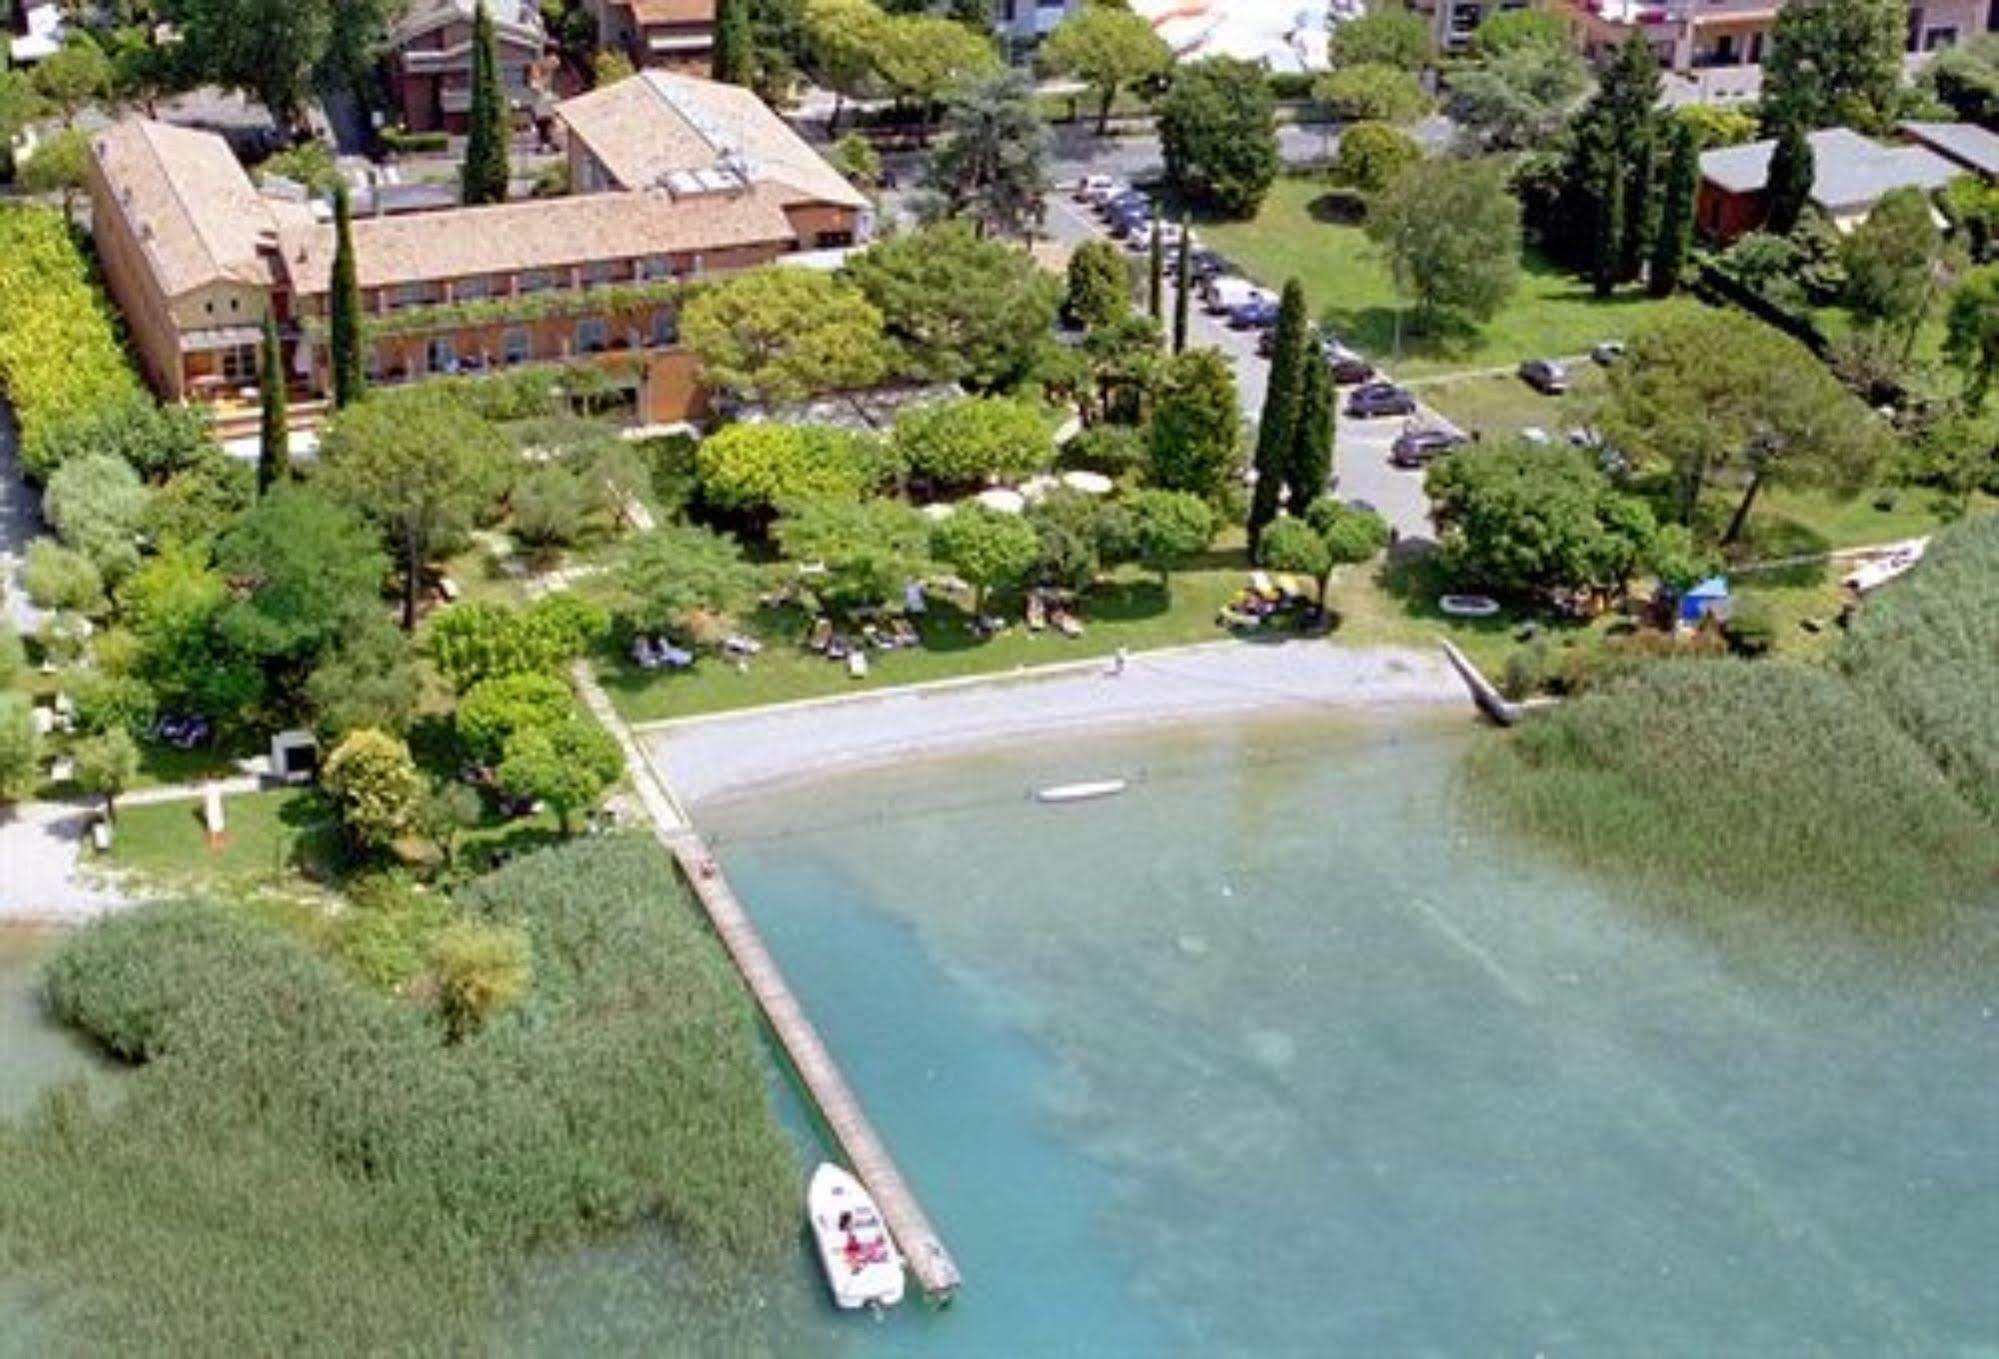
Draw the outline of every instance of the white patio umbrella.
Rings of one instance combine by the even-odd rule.
[[[950,517],[955,511],[955,506],[949,503],[935,502],[921,507],[919,512],[927,519],[933,522],[941,521]]]
[[[974,498],[976,502],[996,512],[1008,514],[1021,514],[1026,506],[1026,499],[1020,492],[1001,488],[995,488],[981,492]]]
[[[1059,484],[1056,478],[1046,475],[1036,475],[1021,483],[1018,489],[1020,494],[1030,503],[1041,499]]]
[[[1100,473],[1085,471],[1070,471],[1062,475],[1061,480],[1065,486],[1082,493],[1092,495],[1107,495],[1114,489],[1114,483],[1111,478]]]

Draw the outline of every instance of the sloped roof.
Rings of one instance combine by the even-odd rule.
[[[454,23],[471,23],[475,16],[477,0],[412,0],[388,31],[389,46],[400,46],[441,26]],[[537,0],[489,0],[488,10],[498,31],[512,30],[514,37],[540,43],[544,32]]]
[[[268,286],[273,275],[267,251],[276,245],[279,218],[272,202],[259,194],[221,136],[143,119],[127,119],[111,126],[92,139],[92,151],[116,204],[139,241],[165,294],[170,298],[222,281]]]
[[[1868,207],[1895,188],[1912,187],[1930,191],[1962,173],[1963,169],[1924,147],[1904,145],[1884,146],[1845,127],[1812,131],[1807,138],[1813,151],[1814,177],[1810,198],[1827,211],[1844,212]],[[1764,140],[1708,151],[1699,158],[1702,178],[1731,193],[1759,192],[1765,186],[1775,139]]]
[[[858,208],[868,207],[868,201],[753,92],[737,86],[659,70],[651,70],[557,105],[556,113],[621,186],[636,189],[665,184],[672,175],[710,170],[725,162],[732,162],[752,184],[778,186],[790,202],[820,201]]]
[[[632,11],[635,22],[642,26],[669,24],[693,25],[714,23],[716,18],[716,0],[621,0]]]
[[[1923,122],[1903,122],[1899,128],[1909,138],[1934,149],[1946,157],[1975,170],[1988,179],[1999,178],[1999,133],[1973,123]]]

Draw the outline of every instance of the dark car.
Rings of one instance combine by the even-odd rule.
[[[1119,240],[1126,240],[1149,234],[1152,219],[1149,209],[1139,207],[1116,211],[1108,218],[1107,229],[1112,237]]]
[[[1332,342],[1323,347],[1330,374],[1334,383],[1341,386],[1365,383],[1373,379],[1376,371],[1372,365],[1359,354],[1336,342]]]
[[[1346,410],[1349,415],[1364,418],[1415,414],[1417,407],[1416,399],[1409,391],[1386,381],[1372,381],[1355,388],[1348,398]]]
[[[1198,283],[1229,272],[1229,262],[1217,252],[1209,248],[1197,247],[1190,252],[1189,261],[1191,277]]]
[[[1397,437],[1391,446],[1390,461],[1394,466],[1409,469],[1420,468],[1432,459],[1466,443],[1463,436],[1451,430],[1433,428],[1407,431]]]
[[[1524,362],[1519,366],[1518,375],[1529,385],[1546,395],[1559,395],[1569,390],[1570,380],[1566,368],[1557,361],[1536,359]]]
[[[1279,302],[1266,298],[1256,298],[1230,309],[1227,315],[1227,325],[1234,330],[1265,329],[1275,326],[1279,313]]]
[[[1136,190],[1126,190],[1103,201],[1099,206],[1099,213],[1108,218],[1118,214],[1142,209],[1149,215],[1152,209],[1151,201],[1148,195]]]

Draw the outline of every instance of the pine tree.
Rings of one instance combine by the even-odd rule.
[[[1309,340],[1305,298],[1301,283],[1295,277],[1285,284],[1273,339],[1271,365],[1260,419],[1254,462],[1256,475],[1248,527],[1250,553],[1255,558],[1263,529],[1276,517],[1292,458],[1308,353]]]
[[[1765,193],[1766,218],[1763,229],[1775,234],[1788,234],[1797,223],[1808,201],[1815,176],[1815,155],[1802,124],[1793,120],[1779,129],[1768,166]]]
[[[755,43],[747,0],[719,0],[716,11],[716,33],[713,54],[712,74],[716,80],[745,85],[752,83],[755,71]]]
[[[278,482],[289,478],[291,472],[286,382],[278,331],[274,314],[267,311],[264,319],[260,379],[261,414],[259,459],[257,469],[257,487],[260,495],[266,493]]]
[[[505,202],[510,176],[508,146],[510,135],[510,110],[500,74],[495,31],[485,0],[479,0],[474,13],[470,109],[465,157],[461,170],[462,201],[468,205]]]
[[[1623,240],[1618,281],[1625,282],[1638,278],[1649,255],[1659,227],[1660,197],[1657,184],[1657,137],[1656,120],[1648,118],[1642,135],[1627,157]]]
[[[1623,259],[1623,241],[1625,229],[1625,183],[1621,159],[1612,151],[1600,157],[1598,178],[1594,188],[1594,228],[1592,278],[1595,294],[1600,297],[1608,297],[1618,282]]]
[[[352,235],[351,206],[344,181],[335,186],[336,247],[331,280],[329,339],[334,401],[336,408],[350,406],[363,397],[365,382],[361,348],[361,303]]]
[[[1149,245],[1148,282],[1148,313],[1155,320],[1163,320],[1163,243],[1159,218],[1155,215],[1151,224]]]
[[[1335,391],[1328,365],[1308,352],[1286,480],[1289,489],[1288,508],[1292,515],[1302,517],[1315,499],[1325,493],[1332,469],[1335,428]]]
[[[1185,349],[1188,334],[1192,287],[1191,234],[1187,216],[1183,213],[1176,266],[1176,288],[1172,334],[1172,352],[1177,354]]]
[[[1671,155],[1664,187],[1661,220],[1652,251],[1649,285],[1652,295],[1664,298],[1677,290],[1689,258],[1695,220],[1698,183],[1698,141],[1691,127],[1680,122],[1673,136]]]
[[[1648,251],[1656,208],[1652,205],[1653,149],[1661,84],[1657,55],[1641,34],[1633,34],[1603,71],[1597,91],[1571,122],[1571,149],[1564,167],[1564,213],[1588,232],[1571,243],[1576,265],[1587,268],[1599,295],[1606,295],[1616,284],[1634,276]]]

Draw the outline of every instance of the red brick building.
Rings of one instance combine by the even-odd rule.
[[[598,24],[599,45],[624,52],[638,69],[657,68],[704,76],[712,69],[717,0],[584,0]]]
[[[396,104],[403,126],[412,131],[465,132],[471,97],[472,33],[476,0],[412,0],[388,35],[385,58]],[[490,0],[500,67],[509,100],[517,110],[531,107],[534,76],[548,46],[536,0]]]

